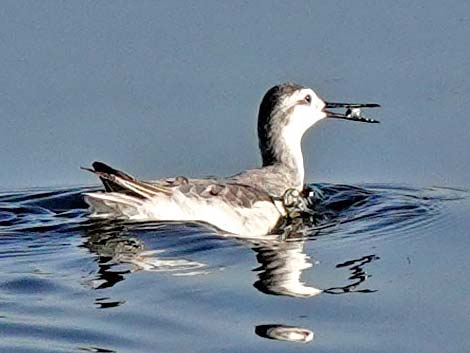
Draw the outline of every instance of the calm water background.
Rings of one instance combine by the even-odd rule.
[[[468,151],[470,99],[470,3],[466,1],[362,1],[352,4],[346,1],[276,3],[259,1],[255,3],[207,1],[203,4],[163,2],[45,2],[3,1],[0,10],[0,51],[2,58],[0,69],[0,165],[0,185],[7,187],[73,185],[96,182],[93,177],[76,169],[98,158],[147,178],[171,174],[226,175],[259,164],[255,130],[258,105],[266,89],[279,82],[294,81],[313,87],[327,100],[379,101],[384,107],[376,116],[382,120],[382,126],[359,125],[340,121],[322,122],[304,140],[308,180],[344,182],[396,182],[429,185],[469,186],[470,158]]]
[[[470,118],[470,3],[465,1],[313,2],[204,3],[3,1],[0,7],[0,187],[0,352],[247,352],[284,351],[349,352],[460,352],[469,351],[470,303],[468,297],[470,204],[466,190],[470,187]],[[93,177],[77,168],[99,159],[146,179],[171,175],[228,175],[259,164],[255,129],[258,104],[267,87],[289,80],[313,87],[327,100],[380,102],[383,107],[374,114],[383,124],[374,126],[341,121],[320,122],[304,139],[307,179],[324,192],[322,231],[310,230],[305,238],[290,242],[258,242],[223,237],[203,227],[189,224],[143,225],[89,224],[80,194],[89,188],[70,186],[97,184]],[[288,325],[313,332],[314,340],[307,344],[266,339],[265,325]],[[327,290],[318,296],[298,297],[314,288]]]

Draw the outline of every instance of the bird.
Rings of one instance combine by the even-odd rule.
[[[259,108],[257,130],[262,162],[261,167],[250,169],[228,177],[191,178],[182,176],[149,181],[142,181],[129,174],[113,168],[102,162],[93,162],[91,168],[83,168],[97,175],[104,186],[104,191],[90,192],[84,193],[84,200],[89,206],[91,218],[121,219],[133,221],[175,221],[204,223],[214,227],[223,232],[234,235],[256,237],[273,234],[287,214],[287,209],[284,202],[287,197],[300,194],[304,188],[304,165],[301,143],[304,133],[322,119],[342,119],[376,124],[377,120],[364,117],[359,109],[380,107],[375,103],[330,103],[323,100],[310,88],[296,83],[283,83],[270,88],[263,97]],[[328,109],[346,108],[345,114]]]

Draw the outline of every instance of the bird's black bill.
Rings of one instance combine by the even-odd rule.
[[[356,108],[373,108],[380,107],[380,105],[375,103],[341,103],[325,102],[325,107],[326,109],[343,108],[355,109]]]
[[[380,105],[375,103],[336,103],[326,102],[325,107],[323,111],[327,114],[327,118],[332,118],[348,120],[369,123],[379,123],[379,121],[371,118],[366,117],[362,115],[361,108],[373,108],[380,107]],[[347,108],[346,113],[340,113],[334,112],[327,110],[328,108],[332,109],[339,108]]]

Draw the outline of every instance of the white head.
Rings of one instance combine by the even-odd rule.
[[[258,137],[263,160],[263,166],[281,164],[297,170],[303,182],[303,160],[301,150],[301,141],[304,134],[312,125],[325,118],[336,118],[366,122],[377,122],[374,120],[365,118],[359,115],[350,115],[350,108],[377,107],[377,104],[328,103],[319,98],[313,90],[297,84],[288,83],[272,87],[265,95],[260,105],[258,121]],[[328,108],[349,108],[345,114],[334,113],[326,110]]]
[[[263,165],[269,165],[279,162],[299,164],[292,159],[301,158],[300,144],[302,137],[307,130],[314,124],[328,115],[323,111],[325,104],[316,94],[312,89],[295,84],[283,84],[271,88],[265,95],[260,106],[258,125],[258,134],[260,146],[263,157]],[[298,155],[300,152],[300,156],[294,156],[293,153]]]

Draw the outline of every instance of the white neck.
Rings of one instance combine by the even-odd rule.
[[[304,179],[304,164],[301,146],[302,135],[314,124],[325,117],[326,113],[323,110],[326,104],[310,89],[301,89],[291,95],[285,99],[272,110],[267,118],[261,114],[258,126],[258,132],[263,160],[263,166],[279,166],[284,174],[288,174],[293,186],[299,189],[303,189]]]
[[[286,164],[288,164],[290,168],[295,168],[298,179],[298,187],[301,188],[303,187],[304,179],[304,163],[302,151],[301,146],[301,142],[303,131],[298,129],[300,128],[294,124],[290,124],[284,128],[281,134],[281,137],[283,141],[282,148],[285,150],[283,154],[287,156]]]

